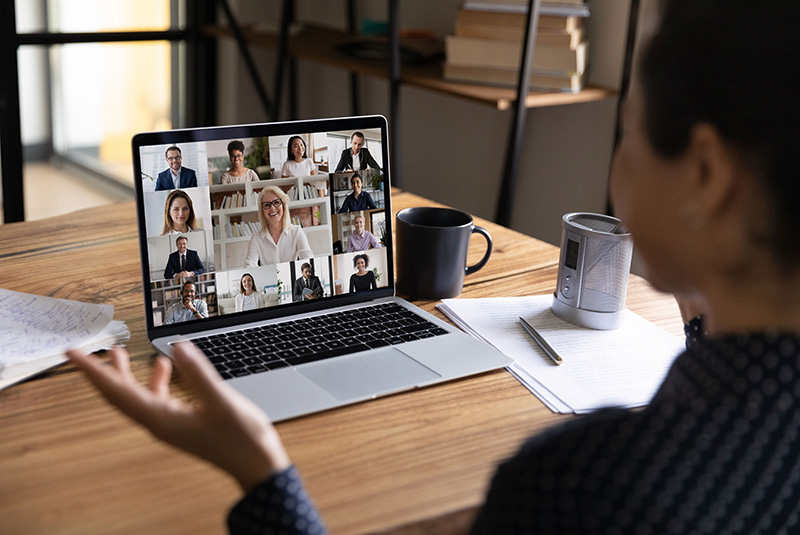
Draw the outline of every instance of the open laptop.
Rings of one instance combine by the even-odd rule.
[[[176,340],[193,339],[231,385],[261,406],[273,420],[281,420],[503,367],[513,362],[508,357],[394,295],[390,162],[386,119],[382,115],[152,132],[136,135],[132,142],[148,339],[166,355]]]

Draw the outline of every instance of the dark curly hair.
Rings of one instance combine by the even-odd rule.
[[[355,269],[358,259],[363,259],[365,263],[365,267],[368,267],[369,265],[370,260],[368,255],[366,254],[359,254],[353,257],[353,266]]]

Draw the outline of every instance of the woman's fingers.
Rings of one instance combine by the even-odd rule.
[[[169,384],[172,373],[172,362],[166,357],[161,355],[157,357],[154,367],[153,374],[151,378],[149,387],[152,392],[158,396],[164,398],[169,397]]]
[[[215,401],[219,399],[225,389],[222,378],[208,359],[189,341],[174,344],[173,356],[176,366],[199,397],[204,400]]]
[[[140,385],[131,374],[128,353],[124,348],[113,348],[110,353],[113,366],[107,366],[98,358],[76,350],[66,352],[71,361],[86,373],[89,379],[108,400],[131,418],[147,426],[158,418],[159,408],[154,394]]]

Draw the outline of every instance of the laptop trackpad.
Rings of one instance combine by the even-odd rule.
[[[297,371],[317,384],[339,400],[347,400],[391,393],[432,381],[441,376],[392,347],[381,350],[323,361],[297,368]]]

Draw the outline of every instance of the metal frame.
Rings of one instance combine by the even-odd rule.
[[[615,131],[614,132],[613,151],[615,151],[619,143],[621,135],[620,121],[621,109],[628,91],[633,64],[634,49],[636,40],[639,15],[640,0],[631,0],[629,14],[625,56],[623,66],[623,72],[621,82],[621,87],[617,103]],[[613,215],[613,210],[609,197],[606,203],[606,214]]]
[[[22,187],[22,151],[19,128],[19,101],[16,56],[16,48],[23,44],[58,44],[84,42],[163,40],[180,41],[190,39],[197,41],[197,24],[191,24],[192,31],[171,30],[164,32],[118,32],[103,34],[16,34],[14,2],[2,2],[0,14],[0,30],[2,34],[2,62],[13,76],[0,85],[0,130],[2,155],[20,155],[3,158],[3,193],[6,222],[23,220]],[[527,18],[517,89],[495,216],[495,221],[505,226],[511,226],[514,198],[518,179],[520,153],[527,115],[525,102],[530,78],[541,0],[528,0]],[[227,20],[265,111],[271,120],[279,120],[286,63],[288,57],[290,108],[291,118],[297,118],[295,59],[288,56],[288,27],[294,20],[294,0],[284,0],[274,83],[274,100],[269,99],[239,26],[228,5],[227,0],[217,0]],[[398,5],[397,0],[388,0],[390,47],[389,76],[390,102],[390,156],[393,168],[394,185],[401,185],[399,121],[401,74]],[[638,14],[639,0],[631,0],[626,49],[620,98],[621,103],[630,75]],[[351,73],[351,104],[354,114],[360,113],[358,75]],[[354,0],[347,0],[348,31],[355,32],[356,22]],[[618,142],[619,106],[614,145]],[[205,71],[194,64],[195,73]],[[207,111],[206,117],[213,116],[213,112]]]
[[[507,149],[503,175],[501,179],[501,188],[495,214],[495,222],[507,227],[511,227],[514,198],[519,174],[519,163],[521,144],[526,118],[525,97],[528,93],[528,89],[532,60],[535,48],[535,41],[541,0],[528,0],[527,24],[525,32],[520,70],[517,87],[517,97],[514,103],[511,129]],[[630,5],[626,46],[621,83],[621,88],[618,99],[614,137],[614,148],[616,148],[619,138],[619,119],[621,106],[626,93],[631,73],[638,18],[640,0],[630,0]],[[611,214],[610,201],[606,202],[606,213]]]
[[[33,45],[49,46],[66,44],[108,42],[134,42],[164,40],[189,43],[192,52],[188,70],[193,73],[206,73],[213,78],[213,73],[197,68],[202,62],[206,68],[209,63],[196,56],[196,51],[200,44],[199,23],[206,22],[210,12],[205,2],[192,0],[193,10],[189,10],[186,30],[119,32],[27,33],[17,34],[15,0],[0,1],[0,63],[3,67],[4,76],[0,80],[0,152],[2,163],[2,186],[5,223],[24,221],[23,166],[23,152],[21,138],[19,86],[17,51],[20,46]],[[202,83],[186,84],[204,93],[195,95],[193,91],[189,92],[190,113],[204,122],[213,118],[213,106],[202,109],[201,102],[208,101],[209,90],[205,79]],[[196,16],[197,13],[204,13],[206,18]]]
[[[283,0],[274,81],[274,99],[270,101],[263,89],[263,84],[251,57],[239,25],[227,5],[227,0],[218,0],[224,11],[232,33],[245,62],[245,67],[259,94],[264,110],[271,121],[279,120],[284,82],[284,75],[287,69],[286,62],[288,57],[289,116],[292,120],[298,117],[296,94],[297,81],[296,74],[296,61],[288,53],[288,28],[295,19],[294,0]],[[400,144],[399,135],[400,45],[398,19],[398,0],[388,0],[390,45],[389,77],[390,93],[390,113],[389,136],[391,140],[390,147],[390,157],[393,169],[393,185],[397,186],[401,184],[400,162],[398,157]],[[353,115],[358,115],[360,111],[359,79],[357,74],[350,72],[351,107]],[[354,0],[347,0],[348,31],[352,33],[356,32],[356,12]]]
[[[525,101],[528,93],[531,71],[532,60],[535,49],[535,44],[541,0],[528,0],[528,7],[524,40],[518,79],[516,98],[513,108],[512,122],[506,149],[506,156],[503,174],[501,178],[501,187],[495,214],[495,221],[503,226],[510,227],[514,199],[519,171],[519,159],[527,112]]]
[[[4,219],[6,223],[24,221],[23,174],[23,154],[21,138],[20,113],[16,32],[16,14],[14,1],[0,2],[0,63],[3,67],[4,75],[0,81],[0,151],[2,163],[2,184]]]

